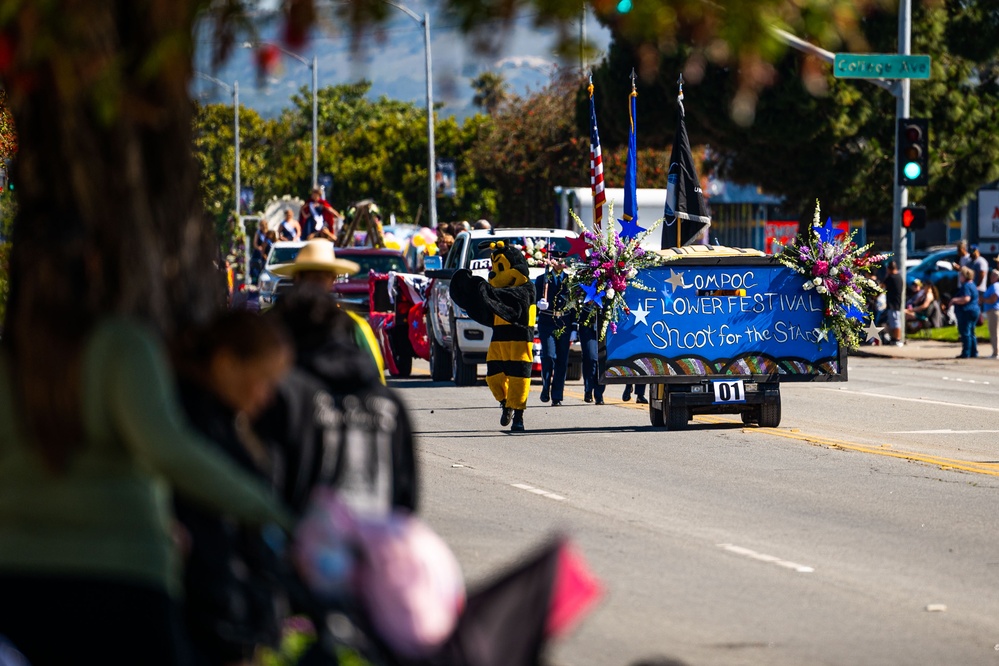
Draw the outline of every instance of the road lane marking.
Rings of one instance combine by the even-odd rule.
[[[889,431],[885,434],[974,434],[999,433],[999,430],[963,430],[941,429],[935,430],[920,430],[898,431]]]
[[[944,376],[940,379],[947,381],[953,381],[961,383],[977,384],[986,385],[990,385],[990,381],[981,381],[969,379],[955,378]]]
[[[565,497],[557,494],[525,484],[517,483],[511,485],[516,488],[524,490],[543,497],[557,501],[565,501]]]
[[[999,408],[982,406],[970,405],[959,403],[933,400],[925,398],[910,398],[867,392],[856,391],[840,388],[815,387],[815,390],[826,391],[832,391],[851,395],[882,398],[892,400],[914,402],[924,404],[931,404],[951,407],[994,412],[999,412]]]
[[[778,557],[757,552],[747,548],[731,544],[717,544],[717,546],[729,552],[763,562],[769,563],[801,573],[811,573],[816,570],[812,567],[792,562]]]

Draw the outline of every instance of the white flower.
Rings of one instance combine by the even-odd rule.
[[[826,259],[832,259],[835,251],[835,248],[831,244],[824,247],[824,252]]]
[[[835,276],[839,274],[839,268],[834,266],[830,270],[830,274],[831,276]]]
[[[812,289],[816,286],[810,281],[806,281],[803,285],[803,289],[807,291]]]
[[[637,274],[637,269],[633,268],[628,269],[627,277],[630,278],[634,278]]]
[[[820,294],[827,294],[828,292],[827,288],[823,285],[821,285],[816,287],[816,291]]]
[[[812,280],[812,284],[816,286],[816,287],[822,285],[822,280],[820,277],[816,277]]]
[[[615,296],[615,292],[613,288],[608,288],[605,293],[606,297],[608,298],[612,298]]]

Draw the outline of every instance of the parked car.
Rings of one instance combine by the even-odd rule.
[[[293,262],[304,245],[305,241],[280,241],[273,244],[258,279],[258,302],[261,309],[268,308],[274,304],[276,287],[283,278],[273,273],[273,269]]]
[[[351,247],[353,248],[337,248],[336,257],[359,263],[360,271],[353,276],[342,276],[333,288],[342,306],[366,317],[370,314],[370,297],[368,281],[369,273],[386,274],[390,272],[407,273],[411,270],[402,254],[399,250]]]
[[[369,301],[368,274],[373,271],[377,273],[400,272],[409,272],[409,268],[401,252],[396,250],[350,247],[352,248],[336,248],[336,256],[360,264],[360,271],[352,276],[341,276],[334,287],[333,292],[344,307],[365,316],[369,315]],[[291,279],[273,274],[273,269],[279,266],[292,263],[305,242],[289,242],[276,242],[272,248],[260,277],[259,290],[259,302],[262,310],[273,305],[283,292],[291,287]]]
[[[427,276],[433,278],[427,294],[427,333],[430,343],[430,364],[432,379],[437,382],[453,379],[456,385],[462,386],[474,384],[477,378],[477,364],[484,363],[493,330],[469,318],[466,312],[452,302],[449,292],[450,278],[457,269],[470,269],[474,275],[487,278],[491,263],[491,252],[487,243],[500,240],[523,246],[527,237],[536,242],[543,239],[551,246],[567,252],[570,239],[577,237],[573,231],[529,228],[511,229],[500,229],[467,231],[458,234],[445,259],[443,269],[427,271]],[[582,376],[581,354],[577,343],[571,351],[567,378],[576,380]],[[543,267],[531,268],[531,280],[535,279],[545,271]]]
[[[948,247],[931,252],[916,266],[907,270],[907,284],[910,288],[914,280],[918,279],[924,283],[935,285],[942,298],[947,299],[956,292],[958,272],[952,266],[959,260],[956,248]]]

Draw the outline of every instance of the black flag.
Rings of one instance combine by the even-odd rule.
[[[664,213],[665,227],[662,234],[662,247],[667,248],[690,244],[700,232],[710,225],[710,216],[703,198],[703,194],[695,169],[685,125],[681,76],[679,83],[677,127],[671,152],[667,180],[667,194]]]

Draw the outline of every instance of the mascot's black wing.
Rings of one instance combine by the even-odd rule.
[[[471,318],[482,325],[491,327],[494,322],[493,318],[494,314],[487,303],[479,296],[481,287],[492,288],[483,277],[474,276],[469,269],[460,269],[454,273],[450,281],[449,290],[452,300],[467,312]]]
[[[493,313],[508,322],[526,324],[528,316],[529,307],[535,303],[535,289],[533,283],[527,282],[517,287],[495,288],[486,282],[480,288],[480,298],[486,303]]]

